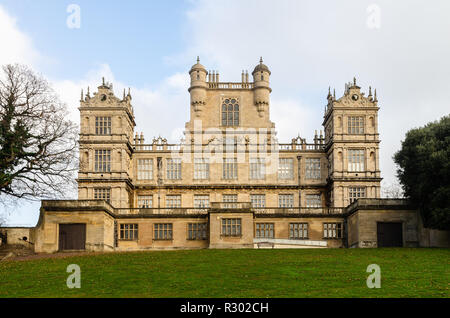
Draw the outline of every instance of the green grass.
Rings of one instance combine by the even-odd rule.
[[[114,253],[62,258],[52,258],[22,261],[5,261],[0,264],[0,297],[251,297],[450,297],[450,277],[449,268],[450,249],[402,249],[299,249],[277,250],[193,250]],[[381,289],[368,289],[365,281],[370,273],[366,273],[367,265],[375,263],[381,267]],[[81,269],[81,289],[68,289],[65,281],[69,275],[66,271],[68,264],[78,264]]]

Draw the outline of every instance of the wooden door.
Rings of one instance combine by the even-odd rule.
[[[377,222],[377,233],[378,247],[402,247],[403,245],[402,227],[402,223],[396,222]]]
[[[59,250],[85,250],[86,234],[86,224],[59,224]]]

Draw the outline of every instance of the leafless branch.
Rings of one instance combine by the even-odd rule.
[[[36,74],[26,66],[20,65],[7,65],[2,68],[3,73],[0,77],[0,198],[13,198],[33,200],[44,198],[64,197],[75,185],[75,173],[78,169],[77,150],[77,141],[78,131],[76,125],[67,118],[68,113],[66,105],[61,102],[46,80]]]

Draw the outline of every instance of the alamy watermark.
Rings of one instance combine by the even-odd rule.
[[[66,22],[66,24],[69,29],[80,29],[81,25],[81,9],[79,5],[75,4],[71,4],[67,6],[66,12],[71,14],[67,17]]]
[[[370,288],[381,288],[381,270],[379,265],[375,264],[371,264],[367,267],[366,271],[367,273],[371,273],[368,277],[366,281],[367,287]]]
[[[205,129],[202,126],[202,120],[194,120],[194,127],[192,131],[187,132],[185,141],[179,149],[171,150],[170,155],[172,159],[179,159],[184,163],[191,163],[193,159],[201,158],[208,159],[210,164],[215,163],[223,163],[224,159],[233,158],[238,163],[245,163],[247,159],[245,154],[248,153],[248,160],[264,159],[265,171],[266,175],[277,173],[279,154],[279,146],[274,129],[258,128],[260,129],[239,127],[240,128],[227,128],[223,131],[222,129],[210,127]],[[138,150],[141,146],[137,145]]]
[[[76,288],[81,288],[81,270],[79,265],[75,264],[71,264],[67,266],[67,273],[73,273],[68,276],[66,283],[67,287],[71,289]]]
[[[371,29],[380,29],[381,25],[381,8],[376,4],[372,4],[368,6],[366,11],[370,15],[368,15],[366,23],[368,28]]]

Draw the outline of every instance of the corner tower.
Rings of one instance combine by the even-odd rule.
[[[325,110],[323,125],[325,130],[325,149],[329,163],[328,175],[329,201],[333,207],[344,207],[359,198],[380,198],[380,176],[379,159],[378,104],[377,96],[372,94],[371,87],[367,98],[356,83],[356,79],[351,83],[346,84],[344,95],[338,99],[329,91],[327,99],[328,103]]]
[[[107,201],[116,208],[128,208],[132,201],[131,162],[133,135],[135,125],[130,90],[127,95],[124,90],[122,99],[117,98],[113,93],[112,84],[106,83],[103,78],[102,85],[98,86],[98,91],[91,96],[88,88],[86,96],[81,91],[80,110],[80,166],[78,176],[78,199],[101,199]]]

